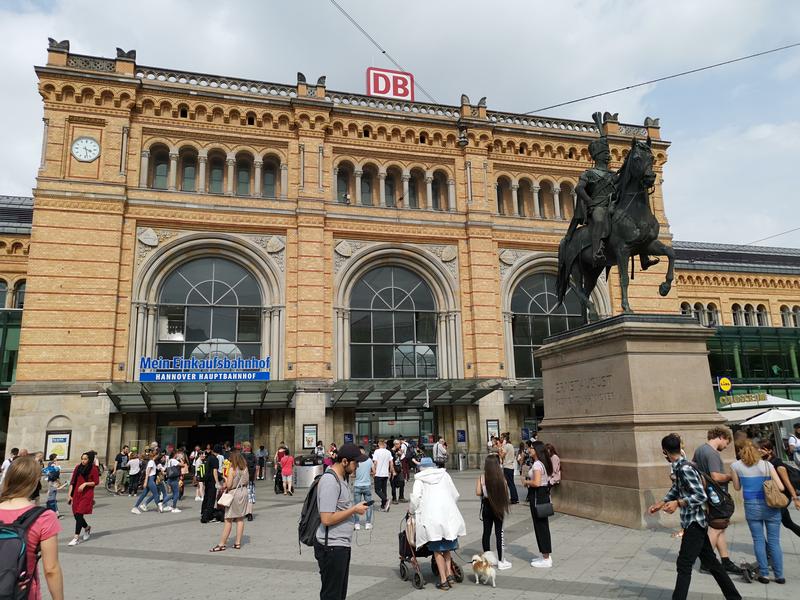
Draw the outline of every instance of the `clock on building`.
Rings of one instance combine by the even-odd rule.
[[[83,136],[74,140],[71,147],[71,153],[78,161],[85,162],[92,162],[100,155],[100,145],[93,137]]]

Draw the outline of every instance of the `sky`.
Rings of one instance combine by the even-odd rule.
[[[469,0],[337,0],[440,103],[457,105],[463,92],[474,101],[486,95],[489,110],[523,112],[800,41],[800,3],[762,0],[673,0],[666,2],[623,0],[497,0],[490,2]],[[33,66],[46,64],[47,37],[70,40],[72,53],[114,57],[116,47],[136,50],[139,64],[291,84],[300,70],[311,81],[326,74],[328,89],[364,93],[366,67],[394,67],[328,0],[191,0],[63,0],[0,0],[0,37],[5,55],[0,64],[0,132],[0,194],[30,195],[38,166],[42,127],[42,107]],[[594,110],[618,112],[621,122],[641,124],[646,116],[661,118],[661,136],[672,143],[663,179],[666,209],[674,239],[730,243],[750,243],[800,226],[798,184],[794,181],[800,150],[800,47],[752,60],[540,113],[546,116],[590,119]],[[760,242],[764,245],[800,247],[800,230]],[[427,100],[417,87],[417,100]]]

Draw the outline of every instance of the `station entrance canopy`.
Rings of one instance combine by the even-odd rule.
[[[298,381],[182,383],[148,382],[114,383],[105,386],[105,391],[118,412],[163,412],[170,411],[205,412],[244,409],[282,409],[293,408],[295,394],[299,392],[317,392],[327,394],[329,408],[384,409],[418,408],[427,403],[429,407],[477,404],[480,399],[496,390],[509,391],[508,401],[513,404],[529,404],[542,398],[542,380],[506,381],[494,378],[474,379],[401,379],[345,380],[334,382],[320,382]]]

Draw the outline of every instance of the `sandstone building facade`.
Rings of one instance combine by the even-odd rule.
[[[300,453],[311,437],[338,442],[396,434],[427,438],[442,433],[457,450],[480,453],[490,432],[533,428],[541,403],[541,383],[533,350],[549,335],[582,324],[575,298],[556,308],[554,292],[557,247],[573,212],[577,176],[591,164],[586,145],[598,135],[593,123],[494,112],[462,95],[460,106],[411,103],[328,90],[324,77],[310,84],[301,73],[293,86],[137,65],[134,53],[119,52],[114,59],[73,54],[66,43],[50,45],[46,66],[36,68],[44,112],[42,155],[34,193],[33,229],[17,264],[2,256],[0,270],[11,290],[24,277],[26,298],[15,381],[11,388],[8,445],[40,449],[48,431],[71,431],[73,453],[92,447],[105,455],[119,446],[158,439],[164,445],[250,439],[271,449],[284,440]],[[159,357],[269,359],[270,380],[150,381],[147,359]],[[652,200],[665,242],[671,240],[660,184],[669,144],[660,139],[657,119],[642,126],[625,125],[609,114],[604,124],[612,150],[612,168],[620,167],[633,137],[651,136],[658,178]],[[678,312],[688,275],[678,273],[678,292],[662,299],[655,289],[666,273],[663,265],[637,275],[629,290],[637,312]],[[619,312],[616,272],[593,295],[595,313],[601,317]],[[794,307],[800,294],[796,276],[781,298]],[[691,301],[707,303],[718,296],[700,295]]]

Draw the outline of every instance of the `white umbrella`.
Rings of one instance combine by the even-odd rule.
[[[800,419],[800,410],[794,409],[776,408],[764,412],[741,423],[742,426],[764,424],[796,419]]]

